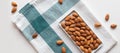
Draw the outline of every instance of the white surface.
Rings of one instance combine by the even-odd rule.
[[[0,46],[0,53],[36,53],[36,52],[32,47],[22,35],[13,25],[11,22],[12,14],[10,13],[11,11],[11,1],[13,0],[9,1],[11,0],[1,0],[0,3],[1,4],[0,9],[0,25],[1,23],[0,28],[0,43],[1,41]],[[102,24],[106,26],[107,30],[112,34],[113,34],[113,36],[118,42],[118,44],[108,53],[120,53],[120,29],[119,25],[120,27],[120,15],[119,17],[120,9],[119,11],[120,7],[120,0],[84,0],[84,1],[89,9],[93,12],[96,17],[98,17],[98,18],[101,22]],[[30,1],[31,0],[15,0],[18,4],[18,9],[22,8],[26,3]],[[110,20],[107,22],[105,22],[104,17],[106,13],[110,13],[111,17],[110,15]],[[113,31],[110,27],[110,24],[113,23],[115,23],[119,26],[114,30]]]

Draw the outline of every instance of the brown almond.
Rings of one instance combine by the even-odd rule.
[[[96,39],[96,41],[99,45],[100,44],[102,43],[100,39]]]
[[[88,50],[86,49],[84,49],[84,53],[88,53]]]
[[[92,49],[90,48],[88,48],[88,53],[91,53],[92,51]]]
[[[92,36],[87,36],[86,38],[88,41],[91,37]]]
[[[88,35],[84,33],[85,34],[82,34],[80,35],[86,37]]]
[[[90,40],[90,43],[94,43],[92,42],[94,41],[92,37]]]
[[[79,23],[79,20],[77,19],[73,20],[77,23]]]
[[[65,21],[69,21],[71,18],[71,16],[67,16],[65,19]]]
[[[78,27],[81,27],[81,24],[80,23],[76,23],[77,28]]]
[[[71,24],[74,24],[76,22],[74,20],[70,20]]]
[[[57,39],[56,44],[59,45],[63,44],[63,41],[62,40],[58,40]]]
[[[66,26],[65,29],[65,31],[69,31],[69,26]]]
[[[75,27],[75,24],[71,24],[70,27],[73,28]]]
[[[71,15],[71,19],[73,20],[77,17],[72,16]]]
[[[80,23],[82,27],[85,27],[87,25],[84,23]]]
[[[77,17],[77,19],[80,21],[78,22],[83,22],[82,18],[81,17]]]
[[[73,35],[71,35],[71,39],[75,41],[76,41],[76,37]]]
[[[72,15],[76,17],[80,16],[75,12],[73,12]]]
[[[94,39],[93,44],[96,44],[98,42],[95,40]]]
[[[76,32],[73,32],[73,35],[76,36],[77,36]]]
[[[89,31],[92,36],[94,33],[93,31]]]
[[[67,21],[66,20],[65,25],[67,25],[68,26],[72,24],[71,22]]]
[[[80,41],[79,37],[77,36],[76,35],[76,40],[79,41]]]
[[[111,27],[113,29],[114,29],[118,26],[115,24],[111,24],[110,28]]]
[[[101,24],[99,23],[95,23],[94,26],[97,27],[101,27]]]
[[[80,33],[85,33],[85,31],[84,30],[80,30]]]
[[[74,34],[72,32],[68,31],[66,32],[70,35]]]
[[[85,38],[84,37],[80,37],[80,40],[85,40]]]
[[[74,32],[79,36],[80,36],[80,32],[76,31]]]
[[[97,37],[94,33],[94,35],[92,35],[93,39],[97,39]]]
[[[81,45],[84,45],[85,44],[84,41],[80,41]]]
[[[73,28],[69,28],[69,32],[70,31],[74,32],[76,30]]]
[[[63,0],[58,0],[59,4],[62,4],[63,2]]]
[[[89,40],[87,40],[87,45],[89,45],[91,41]]]
[[[89,46],[88,45],[84,45],[84,48],[89,48]]]
[[[17,7],[13,7],[11,13],[15,13],[17,11]]]
[[[93,51],[94,49],[94,45],[92,44],[90,44],[90,47]]]
[[[87,30],[91,30],[90,29],[87,25],[86,28]]]
[[[85,27],[81,27],[82,31],[83,30],[87,29]]]
[[[80,42],[77,41],[75,42],[77,46],[80,46],[81,45]]]
[[[65,22],[61,22],[61,25],[64,29],[66,27]]]
[[[85,30],[85,33],[88,35],[90,35],[90,32],[87,30]]]
[[[74,26],[75,30],[79,31],[81,29],[79,27],[75,27]]]
[[[38,34],[36,33],[35,32],[32,36],[33,39],[37,38]]]
[[[97,42],[94,46],[95,49],[98,48],[99,44]]]
[[[12,1],[11,5],[14,7],[18,6],[16,5],[18,4],[14,1]]]
[[[108,21],[110,16],[108,15],[110,14],[106,14],[105,19],[107,21]]]
[[[64,47],[61,48],[62,52],[62,53],[66,53],[66,48]]]
[[[83,46],[80,46],[80,48],[83,52],[85,50]]]

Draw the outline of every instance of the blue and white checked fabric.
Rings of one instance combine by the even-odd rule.
[[[61,47],[63,47],[63,45],[66,49],[67,53],[80,53],[79,49],[73,44],[69,37],[67,37],[65,33],[59,28],[59,22],[66,16],[71,12],[74,10],[78,12],[79,15],[80,13],[80,15],[93,30],[97,35],[98,33],[98,37],[102,40],[103,44],[103,45],[107,45],[108,46],[103,46],[102,49],[99,50],[98,53],[103,53],[108,52],[108,51],[112,46],[116,44],[116,42],[105,29],[103,26],[101,29],[97,30],[94,28],[93,29],[93,25],[90,25],[96,23],[94,22],[99,22],[90,12],[82,2],[83,1],[77,0],[64,0],[63,4],[61,5],[59,4],[57,0],[36,0],[34,1],[33,1],[25,5],[19,12],[13,20],[13,21],[16,25],[18,28],[28,40],[34,47],[37,51],[39,53],[61,53]],[[64,42],[65,43],[60,46],[56,45],[56,41],[60,39],[62,39]],[[35,39],[32,38],[32,35],[37,32],[40,35]],[[103,32],[104,29],[107,32]],[[110,35],[108,36],[103,36],[104,35]],[[111,42],[106,42],[109,41]],[[100,36],[101,34],[102,36]]]

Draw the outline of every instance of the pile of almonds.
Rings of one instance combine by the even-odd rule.
[[[61,25],[64,29],[69,35],[76,45],[85,53],[91,53],[93,49],[94,50],[97,49],[102,42],[101,41],[94,33],[89,27],[78,14],[74,11],[75,12],[73,12],[64,19],[65,20],[61,22]],[[98,24],[97,27],[102,26]]]
[[[15,13],[17,10],[17,3],[13,1],[12,4],[11,2],[12,8],[11,13]]]

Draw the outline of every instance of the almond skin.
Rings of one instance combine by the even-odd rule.
[[[62,40],[58,40],[57,39],[56,44],[59,45],[63,44],[63,41]]]

